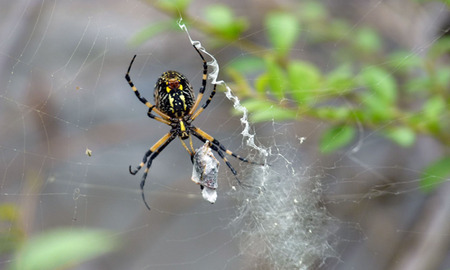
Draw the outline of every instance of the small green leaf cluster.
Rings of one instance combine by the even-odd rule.
[[[132,38],[130,43],[135,46],[139,45],[160,33],[171,31],[180,30],[177,23],[180,17],[183,18],[183,22],[190,26],[194,26],[197,28],[213,37],[212,41],[217,41],[220,46],[224,42],[232,41],[240,38],[244,31],[247,30],[249,25],[247,20],[243,17],[237,17],[234,13],[232,9],[225,5],[217,4],[205,6],[204,11],[205,22],[200,20],[191,18],[186,12],[191,0],[164,0],[162,1],[158,1],[154,4],[156,8],[172,16],[172,17],[164,21],[153,23],[141,30]]]
[[[412,146],[419,134],[431,135],[446,145],[450,145],[449,128],[449,100],[450,68],[440,61],[450,50],[450,38],[444,36],[431,45],[427,54],[423,56],[404,50],[387,51],[384,46],[382,37],[373,29],[367,26],[351,29],[348,23],[340,19],[333,19],[321,4],[316,2],[309,2],[304,5],[302,16],[293,16],[291,11],[269,13],[266,17],[267,37],[271,45],[271,51],[263,56],[246,56],[228,66],[228,72],[239,90],[235,92],[244,99],[243,103],[251,113],[251,119],[255,122],[265,121],[300,120],[306,117],[319,119],[330,123],[329,127],[323,132],[319,146],[322,153],[332,153],[352,143],[357,133],[355,126],[360,125],[377,132],[402,147]],[[295,51],[302,29],[309,29],[307,42],[312,44],[302,43],[302,47],[325,45],[331,43],[340,44],[331,55],[336,66],[327,72],[321,71],[316,64],[305,60],[293,58],[289,54]],[[421,185],[428,192],[450,176],[450,167],[447,156],[426,167]],[[255,77],[251,82],[245,79]],[[259,63],[250,65],[246,63]]]

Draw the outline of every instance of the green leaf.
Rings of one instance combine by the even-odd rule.
[[[226,28],[233,24],[234,16],[232,10],[228,7],[224,5],[216,4],[218,5],[211,5],[206,7],[206,17],[209,22],[214,26],[221,29]]]
[[[158,34],[164,32],[173,28],[173,22],[165,21],[163,22],[159,22],[148,26],[142,29],[135,34],[131,39],[129,43],[134,46],[137,46],[142,44]]]
[[[351,91],[353,88],[355,84],[354,80],[354,76],[349,65],[342,65],[330,73],[326,76],[326,85],[329,92],[340,94],[344,94]]]
[[[21,215],[17,206],[13,204],[8,203],[0,204],[0,254],[13,251],[17,249],[23,241],[25,234],[22,227],[23,227],[20,220]],[[7,226],[2,226],[2,224],[7,224]]]
[[[329,121],[336,121],[341,122],[345,121],[349,118],[352,113],[351,108],[342,106],[343,107],[320,107],[315,109],[316,115],[320,118]]]
[[[348,21],[341,19],[334,19],[327,29],[327,35],[329,39],[335,40],[340,42],[347,37],[352,30],[352,26],[350,25]]]
[[[17,222],[18,222],[18,218],[20,217],[20,214],[18,210],[16,205],[7,203],[3,203],[5,204],[0,204],[0,221]]]
[[[378,67],[370,67],[363,70],[360,75],[361,79],[363,85],[366,86],[378,101],[380,106],[387,106],[392,105],[396,102],[397,96],[397,85],[395,80],[391,74],[382,69]]]
[[[240,72],[232,68],[228,67],[226,70],[226,74],[231,78],[234,84],[233,88],[235,93],[236,94],[242,98],[244,98],[252,94],[252,88],[249,84],[245,76]]]
[[[398,51],[393,53],[388,56],[388,63],[391,68],[396,71],[401,71],[403,72],[411,70],[413,68],[421,66],[422,60],[418,55],[414,54],[409,51]]]
[[[29,270],[30,269],[36,270],[63,269],[104,254],[113,251],[117,244],[113,235],[104,231],[94,230],[59,229],[48,232],[39,235],[26,242],[19,253],[17,258],[12,265],[11,269]]]
[[[414,144],[416,136],[414,132],[410,128],[406,127],[396,127],[385,131],[385,135],[390,139],[400,145],[404,147],[408,147]]]
[[[365,105],[364,110],[364,115],[365,119],[370,119],[371,122],[378,123],[390,120],[394,118],[395,114],[395,107],[387,105],[380,99],[380,97],[371,93],[364,93],[361,97],[363,104]]]
[[[238,38],[242,32],[246,29],[248,24],[244,19],[240,18],[235,18],[232,10],[228,6],[217,4],[219,5],[211,5],[206,8],[206,13],[205,13],[207,21],[218,31],[221,33],[221,37],[232,40]]]
[[[267,82],[271,92],[274,96],[280,100],[285,97],[284,96],[284,92],[286,87],[287,81],[286,76],[283,70],[273,58],[267,56],[266,61],[266,66],[267,70],[268,80]]]
[[[354,39],[355,44],[358,49],[364,53],[368,54],[372,54],[380,50],[382,42],[377,32],[370,28],[362,28],[357,31],[357,32]]]
[[[273,103],[268,101],[261,100],[255,99],[248,99],[241,102],[242,107],[243,106],[251,113],[256,112],[254,111],[264,110],[268,108],[273,106]]]
[[[428,92],[431,87],[431,82],[429,77],[427,76],[424,76],[420,77],[410,78],[406,83],[406,90],[411,93],[424,92]]]
[[[243,56],[245,57],[239,57],[234,60],[226,67],[234,69],[239,72],[244,73],[258,72],[264,69],[264,60],[259,57],[247,56]]]
[[[342,125],[332,127],[326,131],[324,133],[321,138],[319,147],[321,152],[327,154],[335,151],[338,149],[343,147],[347,145],[352,141],[356,134],[356,129],[352,126]]]
[[[427,118],[436,119],[440,117],[442,115],[446,108],[446,104],[444,99],[440,96],[435,96],[430,98],[425,102],[425,103],[423,107],[423,113]]]
[[[250,115],[250,118],[252,122],[275,121],[279,121],[295,119],[296,117],[296,112],[291,110],[277,107],[271,107],[266,110],[258,111]]]
[[[433,96],[426,101],[420,114],[420,120],[421,118],[420,124],[426,127],[429,131],[434,132],[440,132],[448,122],[449,114],[444,98],[440,96]]]
[[[292,14],[285,12],[273,12],[268,14],[265,20],[265,22],[267,29],[268,37],[274,48],[279,55],[284,56],[290,51],[295,42],[299,36],[300,30],[300,25],[296,17]]]
[[[437,86],[442,88],[443,89],[448,89],[448,88],[450,84],[450,67],[446,66],[448,67],[440,67],[436,72],[436,77],[434,83]]]
[[[317,21],[324,20],[329,16],[327,11],[323,4],[319,2],[315,1],[308,1],[302,5],[301,10],[302,20],[311,21]]]
[[[450,157],[445,157],[428,166],[428,167],[424,169],[420,183],[421,188],[426,192],[430,192],[437,188],[439,184],[450,181],[449,177],[450,175]]]
[[[296,112],[290,109],[283,108],[271,102],[253,99],[249,99],[242,102],[242,105],[247,108],[250,113],[250,118],[252,122],[275,121],[279,121],[292,119],[296,119]]]
[[[289,85],[292,95],[296,101],[300,104],[306,102],[310,102],[313,97],[317,96],[317,91],[320,87],[321,75],[319,70],[313,65],[306,62],[292,61],[287,68]]]
[[[257,91],[258,92],[262,94],[265,94],[266,91],[268,86],[269,78],[269,74],[265,73],[262,74],[256,78],[255,83],[255,88]]]
[[[166,9],[167,9],[183,13],[187,8],[189,5],[191,1],[192,0],[160,0],[156,3]]]
[[[428,53],[428,56],[433,60],[441,58],[441,56],[445,55],[446,53],[447,55],[450,50],[450,37],[447,36],[443,36],[443,37],[437,40],[430,49]]]

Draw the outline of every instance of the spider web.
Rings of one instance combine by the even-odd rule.
[[[213,206],[202,199],[199,187],[191,182],[192,164],[184,149],[176,139],[154,161],[145,186],[146,197],[153,210],[148,212],[141,200],[139,185],[141,174],[130,176],[127,167],[137,165],[148,148],[169,131],[168,127],[146,117],[147,108],[138,101],[123,77],[133,54],[138,55],[130,75],[141,94],[151,101],[154,82],[162,72],[171,69],[184,73],[197,92],[201,83],[202,65],[191,45],[200,40],[210,63],[209,81],[205,96],[211,91],[210,83],[216,81],[226,85],[222,71],[228,58],[246,55],[231,47],[216,49],[208,46],[207,37],[196,31],[162,33],[138,48],[127,44],[139,29],[168,17],[140,1],[104,1],[88,2],[24,0],[2,3],[0,31],[2,38],[0,44],[0,203],[17,205],[20,210],[20,228],[28,238],[59,227],[108,229],[123,240],[119,252],[81,264],[73,269],[379,269],[400,267],[417,262],[405,256],[404,241],[449,239],[449,228],[435,228],[429,215],[441,215],[448,218],[449,201],[444,199],[449,182],[438,193],[428,197],[418,189],[420,170],[444,151],[431,138],[423,137],[410,149],[397,147],[370,131],[359,128],[358,139],[350,149],[331,156],[318,155],[317,139],[327,124],[311,120],[300,123],[275,121],[253,125],[248,122],[245,111],[229,87],[216,95],[208,108],[194,123],[240,155],[267,162],[271,166],[253,166],[228,158],[248,187],[240,187],[224,163],[220,165],[218,201]],[[352,30],[364,23],[371,23],[393,3],[386,1],[343,3],[356,12]],[[424,33],[431,32],[448,13],[442,5],[432,5],[422,19]],[[422,53],[436,41],[436,37],[422,35],[414,44],[410,55]],[[450,262],[447,245],[441,249],[439,269],[448,269]],[[0,256],[0,268],[8,269],[14,261],[14,255],[5,253]],[[204,2],[192,1],[192,13],[200,18]],[[16,225],[1,222],[2,233],[13,235]],[[253,29],[248,37],[257,39],[266,29]],[[235,8],[248,8],[249,2],[236,2]],[[242,113],[235,117],[229,112],[233,107]],[[305,39],[314,30],[305,29]],[[296,50],[305,50],[301,42]],[[434,205],[440,199],[440,208]],[[336,6],[336,12],[344,11]]]

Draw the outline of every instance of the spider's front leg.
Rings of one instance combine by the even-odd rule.
[[[152,110],[156,113],[160,116],[161,116],[160,120],[155,118],[157,120],[161,122],[167,123],[170,117],[164,113],[162,112],[149,102],[146,98],[141,96],[138,90],[132,81],[130,75],[130,71],[136,57],[136,55],[134,55],[128,69],[126,75],[125,73],[125,78],[132,89],[136,96],[139,100],[140,101],[148,107],[150,108],[150,113]],[[165,120],[166,121],[161,121],[161,120]]]
[[[147,113],[147,115],[151,118],[163,123],[168,124],[166,125],[171,125],[171,119],[166,120],[157,116],[153,114],[153,111],[155,107],[155,105],[152,105],[149,109]]]

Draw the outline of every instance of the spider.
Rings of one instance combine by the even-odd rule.
[[[132,81],[129,74],[136,56],[135,54],[132,59],[125,77],[130,86],[139,100],[149,108],[147,115],[151,118],[163,123],[171,127],[170,131],[152,146],[145,154],[141,163],[134,170],[130,164],[129,171],[134,176],[140,169],[146,165],[140,184],[142,198],[147,208],[151,210],[146,201],[144,193],[144,187],[147,175],[154,159],[178,136],[183,146],[191,156],[192,162],[195,152],[191,134],[204,143],[210,141],[210,148],[218,153],[231,171],[240,185],[241,183],[237,177],[237,173],[225,156],[224,153],[228,154],[241,161],[252,164],[263,165],[246,159],[225,148],[223,144],[207,133],[191,124],[207,107],[216,93],[216,88],[217,84],[214,84],[213,89],[207,101],[199,108],[199,105],[203,97],[206,87],[208,70],[207,63],[202,54],[194,44],[194,48],[203,61],[203,70],[202,83],[200,88],[198,97],[196,98],[192,87],[187,78],[177,71],[166,71],[159,77],[155,85],[154,92],[154,97],[155,105],[151,104],[146,98],[142,97]],[[184,141],[189,139],[190,150]],[[202,190],[204,186],[200,186]]]

